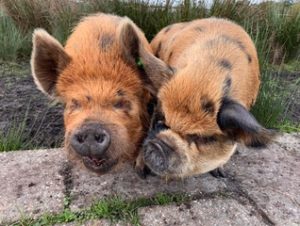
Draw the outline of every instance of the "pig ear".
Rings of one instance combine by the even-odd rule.
[[[33,34],[33,48],[32,52],[31,61],[32,74],[35,82],[37,86],[42,92],[51,97],[55,97],[55,86],[59,75],[62,70],[67,66],[70,61],[70,57],[66,54],[61,44],[44,30],[42,29],[36,29]]]
[[[126,62],[140,70],[141,79],[144,83],[146,87],[151,93],[156,94],[161,85],[165,82],[168,81],[173,74],[174,73],[171,67],[158,58],[154,56],[151,50],[148,42],[144,35],[130,19],[125,18],[120,26],[120,44],[123,52],[123,56]]]
[[[228,98],[224,98],[220,109],[217,118],[217,122],[222,131],[228,135],[232,139],[243,143],[247,146],[254,147],[265,147],[268,143],[272,141],[272,139],[275,135],[274,131],[266,129],[258,123],[254,117],[245,107],[233,100]]]

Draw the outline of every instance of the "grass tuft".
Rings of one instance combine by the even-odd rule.
[[[65,209],[62,213],[56,214],[45,214],[38,219],[24,218],[17,222],[10,225],[15,226],[45,226],[66,223],[73,222],[77,222],[79,225],[87,221],[92,220],[103,219],[107,219],[114,223],[119,221],[123,221],[128,222],[134,225],[140,225],[138,214],[138,209],[144,207],[156,205],[165,205],[173,203],[183,203],[191,200],[189,197],[183,194],[169,194],[161,193],[151,198],[141,198],[131,201],[126,200],[118,196],[114,196],[103,199],[93,204],[91,207],[78,212],[72,212],[69,208]]]
[[[0,47],[1,45],[0,52],[0,59],[7,61],[16,61],[19,53],[22,48],[23,45],[25,40],[20,30],[18,30],[14,22],[11,18],[4,14],[0,7]]]
[[[0,152],[14,151],[17,150],[23,149],[23,150],[32,148],[30,141],[25,142],[26,138],[24,134],[25,134],[25,120],[21,121],[23,122],[14,122],[10,128],[6,133],[0,131]]]

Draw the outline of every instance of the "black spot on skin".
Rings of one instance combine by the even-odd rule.
[[[100,46],[102,50],[106,51],[111,47],[114,42],[114,36],[110,34],[103,34],[100,39]]]
[[[210,47],[220,43],[221,42],[225,42],[233,44],[237,46],[245,55],[246,56],[249,63],[253,60],[252,59],[250,55],[247,51],[245,46],[241,41],[226,35],[222,35],[218,37],[208,41],[206,45]]]
[[[240,40],[236,40],[231,38],[227,36],[226,35],[227,40],[228,38],[233,40],[230,41],[235,42],[236,42],[240,49],[245,51],[246,49],[244,45]]]
[[[234,39],[227,36],[225,36],[227,40],[228,38],[230,41],[231,42],[238,44],[237,45],[240,49],[241,50],[243,51],[246,56],[249,63],[253,62],[252,61],[252,59],[250,55],[247,51],[245,45],[239,40]]]
[[[247,55],[248,59],[248,62],[251,63],[252,62],[252,58],[251,58],[250,54]]]
[[[222,59],[218,61],[218,64],[223,68],[230,70],[232,69],[232,64],[226,59]]]
[[[230,79],[230,75],[229,75],[225,78],[223,86],[223,96],[225,97],[229,95],[230,90],[232,82],[231,77]]]
[[[93,99],[92,98],[91,96],[86,96],[87,101],[89,102]]]
[[[173,52],[171,52],[168,57],[168,63],[171,59],[173,54]]]
[[[170,31],[172,27],[172,25],[168,25],[170,26],[166,27],[165,32],[166,33]]]
[[[177,35],[173,36],[173,37],[171,41],[172,43],[175,42]]]
[[[203,32],[203,28],[198,26],[199,27],[195,27],[195,31],[199,32]]]
[[[157,48],[157,49],[155,53],[155,56],[159,58],[159,54],[161,50],[162,43],[160,41]]]
[[[208,99],[208,97],[202,97],[201,100],[201,107],[203,110],[204,111],[208,113],[213,114],[215,111],[215,107],[213,101]]]

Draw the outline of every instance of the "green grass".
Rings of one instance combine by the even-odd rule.
[[[7,61],[13,61],[17,60],[19,52],[21,51],[23,45],[25,40],[20,30],[18,30],[13,20],[2,12],[0,8],[0,59]]]
[[[259,122],[261,122],[265,127],[270,128],[278,128],[282,121],[280,117],[284,112],[285,108],[284,104],[286,97],[282,96],[282,94],[279,89],[279,80],[275,78],[275,77],[271,71],[266,70],[262,74],[262,80],[259,95],[255,105],[254,106],[251,111]]]
[[[25,120],[21,121],[23,122],[13,122],[12,125],[9,130],[5,133],[0,131],[0,152],[14,151],[17,150],[24,149],[22,150],[29,149],[32,147],[30,141],[25,141],[26,139],[25,132]]]
[[[279,48],[283,53],[282,57],[287,60],[291,59],[297,55],[295,54],[299,54],[300,40],[299,33],[300,35],[300,12],[291,12],[292,7],[291,9],[290,5],[285,3],[280,5],[276,4],[270,6],[269,10],[267,12],[267,19],[269,23],[272,30],[272,34],[274,38],[274,43],[273,48]]]
[[[299,57],[296,59],[294,59],[286,63],[279,66],[277,66],[277,70],[284,70],[290,72],[300,72],[300,54]],[[276,66],[275,67],[276,69]]]
[[[152,1],[152,4],[146,1],[131,0],[127,1],[123,0],[106,1],[100,0],[95,0],[81,1],[77,3],[66,0],[1,0],[5,8],[7,13],[16,26],[18,31],[25,37],[36,27],[40,27],[44,28],[54,35],[63,44],[74,26],[82,16],[98,12],[112,13],[117,15],[130,17],[145,33],[149,40],[163,27],[172,23],[183,21],[189,21],[197,18],[201,18],[213,16],[218,17],[223,17],[231,19],[244,26],[248,22],[250,17],[252,21],[252,31],[259,37],[259,33],[267,29],[271,31],[265,41],[270,46],[282,50],[281,58],[290,60],[299,54],[300,41],[299,37],[300,27],[300,13],[294,5],[282,3],[263,3],[259,5],[252,5],[247,2],[232,0],[213,0],[211,8],[206,8],[205,1],[185,0],[178,4],[172,4],[172,0],[167,6],[163,1]],[[26,48],[20,51],[24,55],[30,56],[30,38],[25,38]],[[8,37],[9,34],[3,29],[3,35]]]
[[[288,120],[284,121],[283,123],[281,123],[279,127],[280,131],[288,133],[300,133],[300,123],[297,124],[299,125],[295,124],[294,124]]]
[[[10,224],[16,226],[45,226],[65,223],[72,222],[77,222],[79,225],[86,221],[100,219],[107,219],[112,222],[116,222],[121,221],[129,222],[134,225],[140,225],[139,220],[138,213],[138,209],[144,207],[156,205],[165,205],[173,203],[183,203],[191,200],[188,196],[181,194],[165,194],[161,193],[151,198],[141,198],[131,201],[123,199],[118,196],[114,196],[103,199],[91,205],[91,207],[78,212],[72,212],[69,208],[65,208],[65,209],[62,213],[54,214],[45,214],[38,219],[24,218],[17,222]]]

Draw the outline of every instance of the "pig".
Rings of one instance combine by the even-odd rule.
[[[163,60],[172,69],[170,73],[165,73],[163,77],[155,73],[146,78],[151,82],[146,87],[151,93],[157,97],[157,106],[151,122],[151,127],[136,162],[136,170],[142,177],[150,172],[165,178],[181,178],[211,172],[216,176],[225,176],[221,167],[227,162],[235,151],[238,142],[250,147],[262,147],[271,142],[275,134],[273,130],[269,130],[260,125],[249,111],[250,107],[254,104],[258,94],[260,83],[259,63],[256,49],[251,39],[242,27],[226,19],[208,18],[170,25],[162,30],[151,41],[151,46],[156,56]]]
[[[88,169],[99,174],[116,171],[126,163],[133,163],[149,126],[149,115],[147,109],[151,96],[149,92],[144,85],[144,79],[152,74],[165,74],[170,70],[163,61],[155,57],[149,43],[142,32],[129,18],[100,13],[84,17],[73,30],[64,47],[53,37],[41,28],[35,30],[33,34],[33,47],[31,61],[32,74],[38,89],[51,98],[59,101],[64,104],[65,149],[71,161],[76,165],[84,166]],[[143,65],[138,64],[143,60]]]

